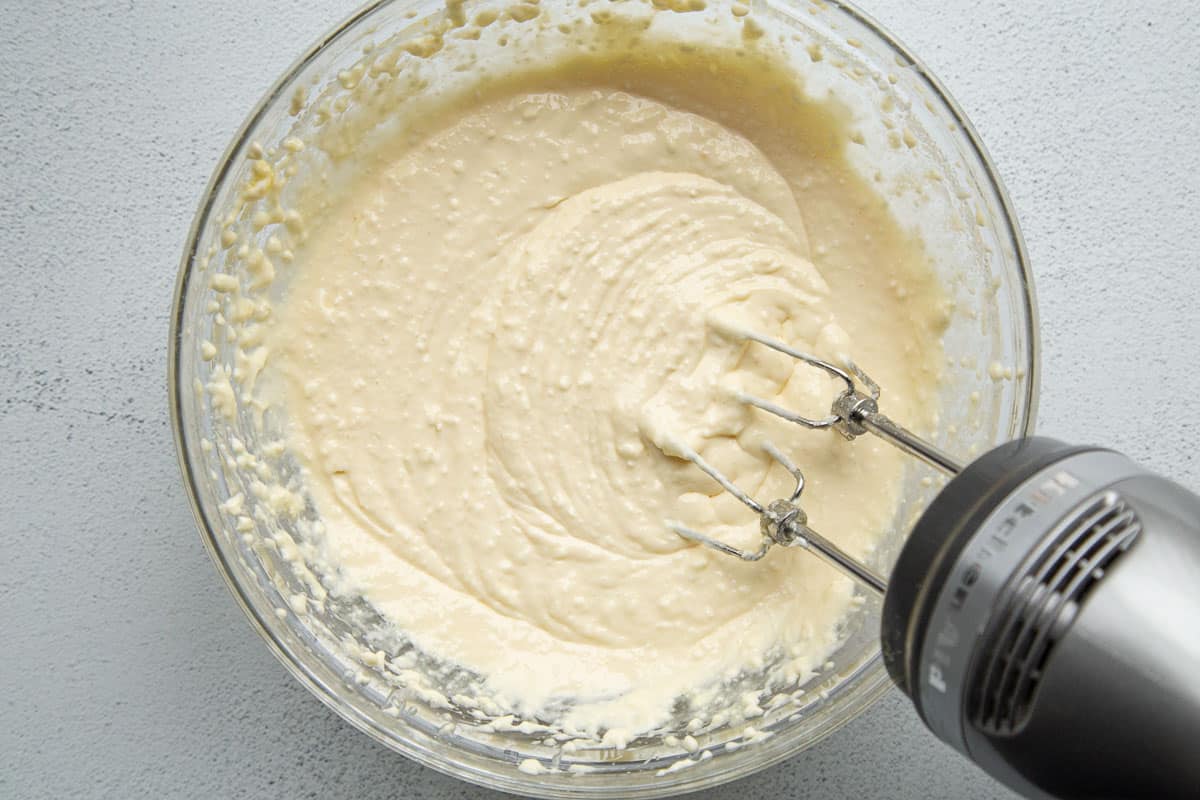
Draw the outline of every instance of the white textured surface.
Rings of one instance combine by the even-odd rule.
[[[1,0],[0,7],[0,450],[0,796],[459,798],[488,794],[416,766],[353,731],[287,676],[248,626],[204,554],[184,498],[171,445],[164,386],[167,321],[176,266],[195,203],[218,156],[262,89],[312,40],[355,7],[357,0],[47,4]],[[1014,197],[1038,280],[1045,353],[1040,431],[1112,445],[1194,487],[1200,485],[1194,400],[1200,391],[1197,309],[1200,305],[1200,23],[1177,2],[1048,3],[1032,0],[980,4],[968,13],[946,0],[864,0],[863,5],[927,61],[976,123]],[[896,694],[816,748],[766,773],[697,797],[780,797],[998,798],[1010,795],[930,737],[900,697]]]

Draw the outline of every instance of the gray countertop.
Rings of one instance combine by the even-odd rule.
[[[261,91],[314,39],[357,5],[358,0],[44,3],[0,0],[0,491],[0,686],[0,797],[480,797],[490,794],[413,764],[351,729],[292,680],[263,646],[216,575],[194,529],[172,448],[164,385],[168,315],[177,262],[195,205],[217,158]],[[1012,194],[1037,276],[1045,350],[1040,431],[1116,447],[1195,488],[1200,483],[1196,459],[1200,292],[1200,20],[1177,3],[997,1],[969,10],[946,0],[863,0],[863,5],[927,61],[974,120]],[[775,769],[696,797],[1000,798],[1009,794],[927,734],[897,692],[841,732]]]

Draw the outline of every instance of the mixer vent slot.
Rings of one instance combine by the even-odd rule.
[[[980,670],[984,677],[973,696],[971,716],[978,729],[993,736],[1017,734],[1027,720],[1043,669],[1056,643],[1073,621],[1086,594],[1137,538],[1142,527],[1134,511],[1114,492],[1108,491],[1078,507],[1060,526],[1060,533],[1051,545],[1026,566],[1001,614],[997,618]]]

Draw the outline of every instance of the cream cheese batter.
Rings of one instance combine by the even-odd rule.
[[[364,597],[424,651],[481,675],[488,697],[457,699],[616,742],[662,725],[683,703],[694,710],[720,701],[721,686],[737,674],[764,670],[793,683],[828,659],[854,595],[851,583],[805,552],[778,550],[750,565],[684,541],[666,527],[669,518],[744,547],[758,543],[757,519],[678,454],[681,443],[693,448],[762,500],[787,494],[791,478],[762,452],[768,439],[789,454],[810,477],[804,503],[815,525],[852,554],[864,557],[892,522],[904,464],[882,444],[805,431],[735,401],[739,389],[821,416],[836,391],[821,372],[720,333],[729,325],[743,325],[823,356],[851,355],[887,386],[889,414],[919,430],[931,427],[945,305],[921,253],[841,156],[851,140],[833,109],[779,110],[768,98],[768,77],[718,81],[674,64],[616,74],[581,70],[529,77],[447,110],[418,135],[400,140],[354,178],[343,198],[312,223],[268,335],[267,393],[288,414],[289,447],[299,459],[325,531],[315,546],[336,575],[336,591]],[[754,701],[738,706],[745,717],[759,713]]]

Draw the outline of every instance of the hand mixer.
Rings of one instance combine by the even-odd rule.
[[[1093,798],[1200,798],[1200,496],[1146,470],[1116,452],[1034,436],[1001,445],[964,466],[879,412],[880,387],[851,362],[844,368],[746,330],[739,335],[824,371],[843,384],[826,418],[808,418],[755,396],[739,395],[741,401],[811,429],[832,429],[849,441],[869,432],[951,476],[915,525],[887,580],[816,532],[799,504],[804,487],[803,473],[774,445],[764,444],[767,453],[797,478],[791,496],[762,505],[691,449],[682,454],[761,517],[762,545],[755,551],[743,550],[673,522],[670,527],[682,536],[747,562],[762,559],[773,545],[805,547],[870,590],[884,595],[881,638],[886,669],[932,732],[1008,786],[1030,797]]]

